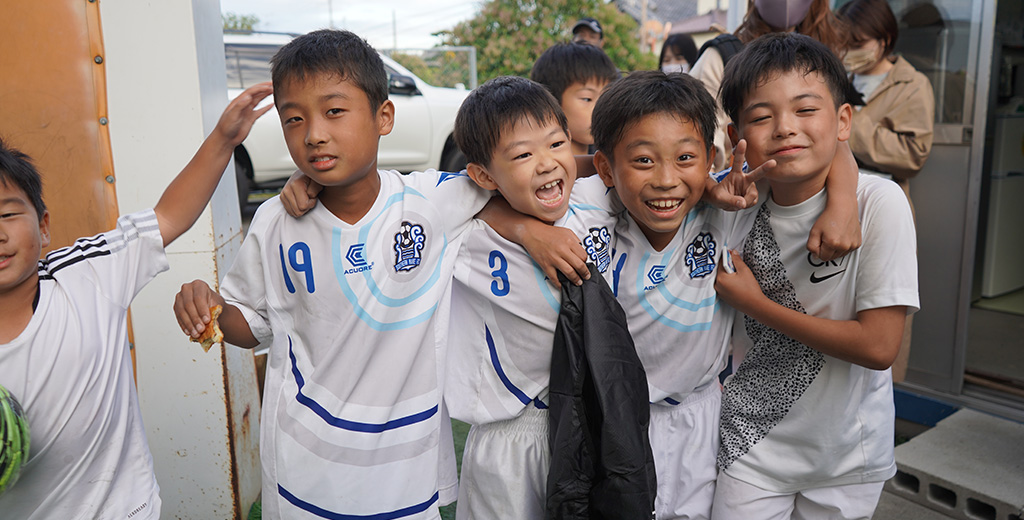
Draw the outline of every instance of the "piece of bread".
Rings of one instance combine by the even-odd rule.
[[[222,311],[221,305],[216,305],[210,308],[211,316],[211,321],[206,326],[199,338],[192,338],[190,335],[190,340],[194,342],[199,342],[206,353],[215,343],[223,341],[223,334],[218,323],[218,318]]]

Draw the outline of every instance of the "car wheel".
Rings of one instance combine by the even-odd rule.
[[[459,172],[465,169],[468,161],[465,155],[456,147],[452,146],[445,154],[442,159],[440,168],[442,171],[453,172]]]
[[[240,160],[236,156],[235,165],[236,182],[239,204],[240,209],[244,212],[248,202],[248,197],[252,187],[252,181],[249,172],[249,167],[244,161]]]

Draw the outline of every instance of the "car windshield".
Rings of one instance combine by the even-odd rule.
[[[271,80],[270,65],[269,61],[279,47],[266,45],[238,44],[226,44],[225,48],[227,79],[228,88],[244,89],[256,84]]]
[[[231,89],[245,89],[258,83],[271,81],[271,73],[270,60],[281,46],[260,44],[225,43],[225,48],[227,87]],[[391,68],[385,65],[385,70],[389,81],[394,72]]]

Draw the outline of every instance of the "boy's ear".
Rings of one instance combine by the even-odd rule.
[[[43,214],[39,221],[39,228],[41,240],[41,247],[44,248],[49,247],[51,239],[50,237],[49,220],[49,212],[45,210]]]
[[[849,139],[852,128],[852,117],[853,109],[849,103],[844,103],[838,110],[838,137],[839,141],[845,141]]]
[[[595,153],[593,161],[598,174],[606,186],[610,188],[613,188],[615,184],[612,175],[612,170],[610,158],[601,151],[599,150]]]
[[[727,126],[727,134],[730,140],[733,147],[739,142],[740,138],[738,129],[734,123],[730,122]]]
[[[717,152],[717,148],[712,145],[709,149],[708,153],[708,157],[707,164],[709,173],[714,169],[714,162],[716,158]]]
[[[393,129],[395,109],[393,102],[388,98],[379,108],[377,114],[377,118],[379,126],[379,135],[383,136],[389,134]]]
[[[498,189],[498,185],[487,171],[485,167],[477,163],[468,163],[466,169],[467,173],[471,179],[475,182],[482,188],[486,190],[493,191]]]

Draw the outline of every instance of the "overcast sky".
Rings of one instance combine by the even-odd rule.
[[[350,30],[360,35],[376,48],[391,48],[396,38],[398,48],[428,48],[441,42],[430,33],[450,28],[459,22],[474,16],[483,0],[221,0],[221,11],[257,16],[261,22],[257,25],[258,30],[301,33],[330,26],[330,12],[333,11],[333,26]],[[393,31],[393,16],[397,30]]]

